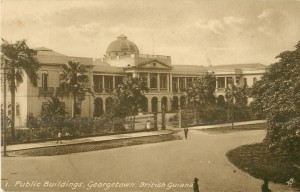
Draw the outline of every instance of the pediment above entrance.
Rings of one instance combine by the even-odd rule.
[[[152,60],[144,62],[138,64],[136,67],[136,68],[143,69],[164,69],[171,70],[172,68],[172,67],[161,61],[155,60]]]

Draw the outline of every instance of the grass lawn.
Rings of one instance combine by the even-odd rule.
[[[213,134],[218,134],[229,133],[242,131],[257,130],[265,130],[267,128],[267,124],[265,123],[258,123],[260,124],[244,125],[240,125],[234,126],[233,130],[231,126],[216,128],[202,129],[198,131],[202,131]]]
[[[83,152],[101,150],[128,146],[137,145],[151,143],[155,143],[160,142],[176,140],[182,139],[182,137],[178,134],[169,134],[167,135],[160,135],[144,137],[136,138],[131,138],[123,140],[123,139],[119,140],[105,141],[89,143],[69,145],[65,145],[50,147],[41,148],[24,150],[9,152],[6,153],[10,156],[49,156],[60,155]]]
[[[228,159],[232,163],[240,169],[256,178],[262,179],[266,179],[277,183],[281,183],[286,185],[286,182],[290,180],[290,178],[294,178],[296,180],[295,187],[300,188],[300,168],[295,167],[300,165],[300,153],[298,158],[290,158],[286,156],[280,155],[273,155],[268,152],[266,143],[256,143],[258,144],[244,145],[230,151],[226,154]]]

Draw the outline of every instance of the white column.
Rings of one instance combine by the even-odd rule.
[[[150,73],[148,73],[147,78],[147,85],[150,90]]]
[[[167,103],[167,111],[171,111],[172,109],[172,102],[171,98],[168,98]]]
[[[115,76],[113,76],[113,91],[115,88]]]
[[[172,74],[170,74],[169,78],[170,76],[170,92],[173,92],[173,88],[172,85],[173,87],[172,82]]]
[[[161,74],[157,73],[157,91],[160,92],[160,75]]]
[[[185,77],[184,81],[185,79],[185,89],[187,89],[187,78]]]
[[[225,88],[227,88],[227,77],[225,77]]]
[[[177,89],[178,93],[180,89],[180,85],[179,82],[180,84],[179,78],[178,76],[177,79]]]
[[[108,98],[103,98],[103,112],[106,112],[106,99]]]
[[[158,99],[157,106],[157,112],[161,112],[161,99]]]
[[[151,113],[152,111],[152,105],[151,98],[148,98],[148,112]]]
[[[167,92],[170,92],[170,88],[169,79],[170,75],[168,73],[167,76]]]
[[[105,76],[103,74],[102,79],[102,92],[105,93]]]

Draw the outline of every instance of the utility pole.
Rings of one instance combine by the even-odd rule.
[[[165,130],[166,128],[166,121],[165,114],[166,116],[165,111],[166,108],[164,104],[162,107],[162,114],[161,112],[162,118],[162,130]]]
[[[6,144],[7,146],[6,135],[7,124],[6,113],[7,109],[6,102],[6,65],[4,65],[3,70],[3,103],[4,101],[3,105],[4,109],[3,110],[3,156],[7,156],[6,151]]]
[[[179,106],[178,119],[178,128],[181,129],[181,117],[182,119],[181,114],[181,109]]]

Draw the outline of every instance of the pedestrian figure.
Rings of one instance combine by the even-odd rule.
[[[188,130],[189,132],[188,128],[184,128],[185,139],[187,139],[188,135]]]
[[[271,192],[271,191],[268,187],[268,180],[266,179],[264,179],[264,183],[261,188],[261,191],[264,192]]]
[[[70,139],[70,135],[71,137],[70,132],[69,134],[66,130],[65,137],[66,139]]]
[[[59,131],[57,137],[57,142],[55,143],[58,143],[60,141],[61,144],[62,142],[61,138],[62,134],[61,136],[61,131]]]
[[[199,192],[198,178],[194,178],[193,189],[194,192]]]
[[[150,121],[151,120],[147,120],[146,125],[146,129],[150,129],[151,128]]]

